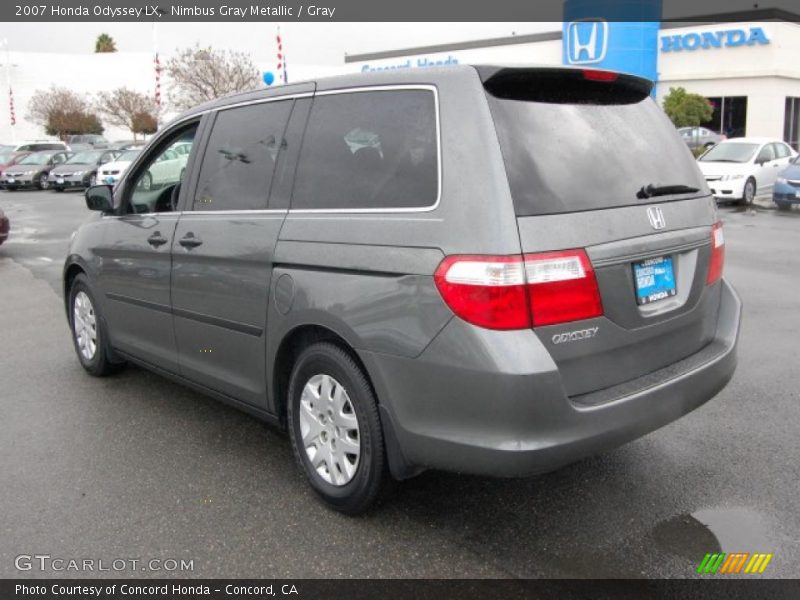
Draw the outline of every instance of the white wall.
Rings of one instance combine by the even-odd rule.
[[[786,96],[800,96],[800,26],[792,23],[767,22],[754,24],[727,24],[666,30],[659,35],[681,34],[690,31],[715,31],[741,28],[746,30],[751,26],[760,26],[770,40],[770,44],[701,50],[659,53],[659,80],[657,93],[660,104],[671,87],[684,87],[687,91],[708,97],[727,96],[748,96],[746,135],[783,138],[785,103]]]
[[[426,60],[432,63],[454,59],[460,64],[525,64],[560,65],[562,61],[562,49],[560,39],[540,42],[476,48],[446,52],[413,54],[403,57],[347,63],[345,67],[350,72],[359,72],[366,69],[382,68],[404,64],[408,59],[412,66],[416,66],[418,60]]]

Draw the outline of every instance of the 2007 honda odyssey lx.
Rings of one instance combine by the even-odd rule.
[[[336,509],[352,513],[366,509],[388,477],[403,479],[430,468],[503,477],[540,473],[641,436],[699,407],[722,389],[734,372],[741,303],[722,275],[725,244],[715,204],[686,146],[650,95],[649,81],[597,70],[460,66],[345,76],[230,96],[191,110],[164,128],[135,160],[115,189],[98,185],[87,192],[87,205],[100,213],[75,234],[63,273],[67,312],[79,361],[93,375],[108,375],[126,360],[148,367],[288,429],[296,457],[315,492]]]

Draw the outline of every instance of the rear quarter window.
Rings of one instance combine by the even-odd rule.
[[[314,98],[299,161],[291,209],[342,210],[387,210],[432,207],[438,200],[438,137],[435,92],[427,89],[391,90],[324,93]]]

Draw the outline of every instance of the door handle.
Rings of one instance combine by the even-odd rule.
[[[193,233],[189,232],[183,238],[179,240],[179,244],[185,248],[193,248],[199,246],[203,243],[200,239],[195,237]]]
[[[147,238],[148,243],[152,246],[156,248],[168,242],[168,240],[161,235],[160,232],[157,231]]]

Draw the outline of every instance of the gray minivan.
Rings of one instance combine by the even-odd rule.
[[[725,244],[715,203],[684,142],[650,96],[650,81],[599,70],[455,66],[349,75],[228,96],[184,113],[153,138],[114,188],[98,185],[87,191],[87,206],[99,213],[76,232],[64,268],[65,303],[78,359],[91,375],[109,375],[127,361],[152,369],[288,430],[297,460],[316,493],[335,509],[353,514],[367,509],[389,478],[406,479],[428,468],[495,476],[523,476],[547,471],[646,434],[704,404],[725,386],[734,372],[741,303],[722,275]]]

